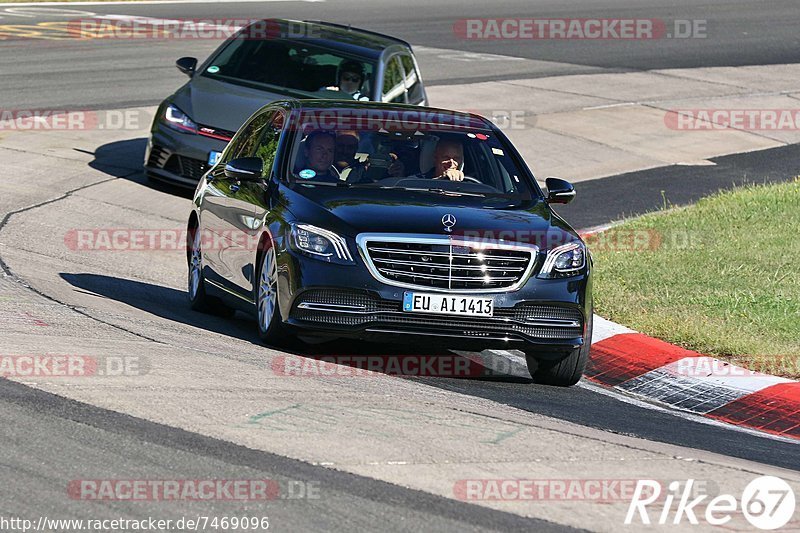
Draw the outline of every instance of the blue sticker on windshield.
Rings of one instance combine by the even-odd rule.
[[[311,179],[315,177],[316,176],[316,172],[310,169],[303,169],[305,170],[301,170],[298,174],[300,178],[305,179]]]
[[[219,72],[220,68],[217,66],[211,66],[207,68],[207,72],[208,72],[213,74]]]

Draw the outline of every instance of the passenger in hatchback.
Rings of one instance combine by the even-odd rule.
[[[361,93],[362,85],[365,79],[363,66],[360,62],[351,60],[343,60],[337,70],[337,78],[335,86],[322,87],[322,89],[333,91],[339,91],[345,93],[355,100],[367,101],[369,98]]]

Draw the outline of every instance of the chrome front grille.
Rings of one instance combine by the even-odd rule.
[[[468,240],[459,237],[362,234],[357,240],[368,267],[377,279],[388,284],[409,288],[428,289],[442,289],[454,292],[492,292],[514,290],[524,283],[533,267],[538,250],[535,246]]]
[[[554,340],[575,339],[583,334],[583,315],[578,307],[533,303],[522,303],[510,308],[496,308],[493,317],[464,317],[403,312],[401,301],[384,300],[361,292],[333,289],[311,289],[302,293],[295,302],[290,313],[291,319],[322,326],[346,327],[381,328],[412,333],[423,333],[467,337],[507,338],[521,335],[541,339]]]

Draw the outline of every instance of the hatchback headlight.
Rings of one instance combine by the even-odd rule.
[[[585,268],[586,264],[586,248],[581,242],[573,242],[554,248],[549,251],[539,274],[539,277],[548,279],[570,277],[580,274]]]
[[[308,224],[295,223],[291,225],[290,243],[295,250],[311,257],[325,261],[347,264],[352,264],[354,261],[344,238],[331,231]]]
[[[180,110],[177,106],[170,104],[165,109],[163,117],[163,121],[167,126],[177,130],[188,133],[197,133],[197,125],[191,120],[187,114]]]

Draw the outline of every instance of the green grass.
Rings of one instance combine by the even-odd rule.
[[[587,242],[593,254],[595,271],[594,288],[596,313],[641,332],[702,353],[719,357],[761,372],[800,377],[800,180],[791,183],[750,186],[716,194],[688,207],[669,209],[628,221]],[[629,245],[649,238],[661,238],[658,246]]]

